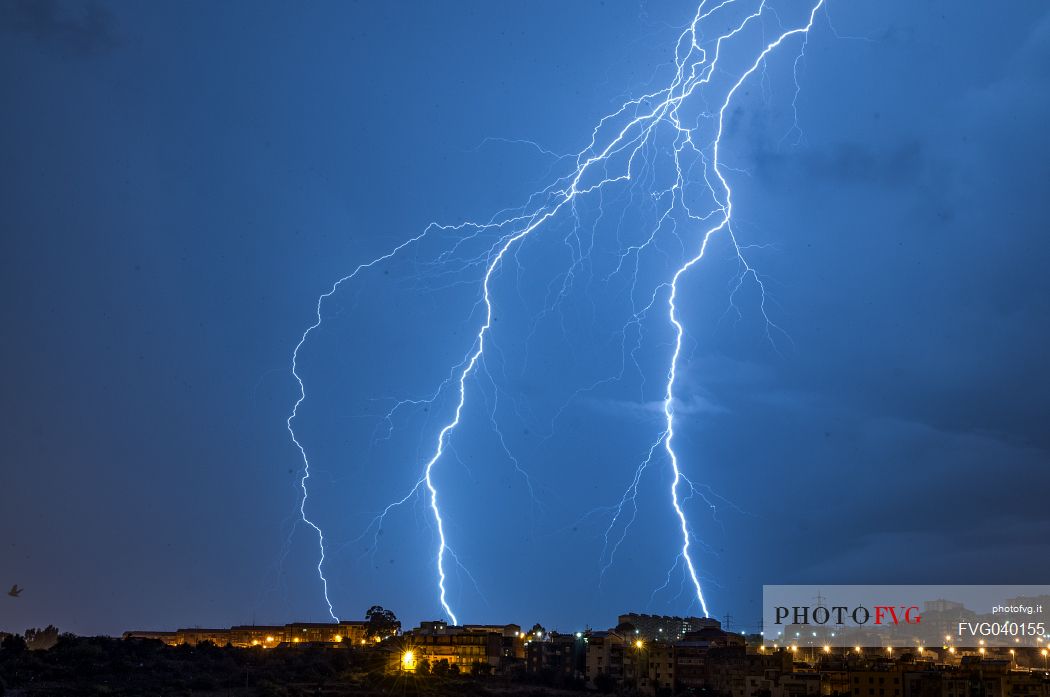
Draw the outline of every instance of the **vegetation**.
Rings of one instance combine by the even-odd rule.
[[[368,627],[367,634],[369,638],[377,638],[381,639],[397,634],[400,630],[401,624],[393,611],[386,609],[378,605],[369,608],[366,613],[365,618],[368,623]]]

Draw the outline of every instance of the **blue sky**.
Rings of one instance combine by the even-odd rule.
[[[676,36],[696,8],[682,3],[157,3],[0,2],[0,151],[0,200],[3,382],[0,582],[27,588],[0,611],[0,629],[48,624],[79,632],[324,619],[313,532],[295,522],[301,460],[283,425],[298,394],[288,361],[321,293],[348,271],[437,222],[484,219],[523,202],[563,171],[549,153],[578,152],[601,117],[667,78]],[[754,284],[729,300],[736,267],[723,237],[680,288],[687,334],[680,370],[679,441],[683,468],[715,505],[687,503],[710,611],[744,627],[758,622],[762,583],[1033,583],[1047,576],[1047,318],[1050,17],[1044,3],[1016,1],[997,9],[941,1],[902,4],[831,1],[814,26],[794,84],[795,45],[773,57],[728,113],[723,155],[733,186],[736,230],[766,285],[776,341],[768,341]],[[671,335],[656,317],[646,328],[639,369],[597,390],[579,389],[617,371],[625,285],[602,285],[601,256],[558,307],[543,313],[569,258],[564,224],[529,246],[501,277],[489,375],[470,382],[465,420],[438,472],[450,540],[464,568],[450,574],[450,597],[462,621],[605,627],[623,611],[697,612],[678,568],[667,575],[677,552],[666,461],[655,461],[640,481],[637,519],[603,576],[602,531],[660,425],[658,405]],[[309,511],[330,539],[327,573],[337,614],[354,619],[379,602],[410,623],[440,616],[433,570],[434,532],[426,507],[416,498],[392,514],[378,539],[364,532],[375,513],[410,489],[450,402],[397,412],[389,438],[382,415],[393,401],[430,394],[466,352],[475,327],[476,273],[428,264],[446,237],[351,283],[326,305],[324,326],[303,348],[300,371],[308,390],[296,428],[314,464]],[[600,250],[645,228],[645,200],[609,198],[621,226],[594,223]],[[533,483],[535,501],[492,427],[494,413],[508,449]],[[641,270],[653,284],[675,252]],[[580,215],[593,224],[602,208],[591,202]]]

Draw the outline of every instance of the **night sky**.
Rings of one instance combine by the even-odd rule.
[[[25,586],[21,598],[0,597],[0,630],[53,624],[75,633],[325,620],[314,532],[297,520],[302,461],[284,426],[298,393],[289,358],[332,282],[437,221],[452,224],[520,205],[565,169],[552,154],[582,150],[600,117],[667,78],[676,37],[695,12],[691,3],[476,2],[154,3],[0,1],[0,380],[0,587]],[[681,285],[681,312],[688,334],[679,371],[678,441],[683,468],[703,492],[686,503],[711,616],[732,615],[734,629],[758,624],[762,583],[1040,583],[1050,578],[1050,370],[1046,358],[1050,323],[1050,10],[1043,0],[983,3],[834,0],[818,16],[798,71],[797,129],[792,129],[796,44],[773,57],[728,116],[723,154],[733,180],[736,231],[767,286],[769,316],[781,329],[768,340],[753,284],[729,301],[736,267],[723,239]],[[666,460],[654,461],[640,479],[637,517],[603,576],[603,537],[611,512],[660,429],[659,398],[672,336],[660,315],[646,326],[644,349],[621,381],[583,389],[619,369],[616,293],[602,286],[609,261],[584,264],[563,304],[550,304],[571,261],[565,221],[514,259],[499,277],[492,352],[484,374],[470,381],[463,425],[437,470],[449,540],[463,568],[450,564],[449,596],[461,621],[606,628],[620,612],[697,613],[679,566]],[[464,356],[476,329],[477,269],[434,266],[438,246],[422,246],[349,282],[324,307],[325,322],[299,353],[307,395],[295,425],[313,466],[307,512],[327,533],[330,595],[339,617],[358,619],[376,602],[394,610],[407,624],[443,616],[435,591],[433,522],[418,496],[391,513],[379,535],[368,524],[384,506],[409,492],[452,405],[447,396],[382,417],[397,400],[428,397]],[[625,236],[640,224],[622,200],[607,203]],[[618,227],[601,224],[598,249]]]

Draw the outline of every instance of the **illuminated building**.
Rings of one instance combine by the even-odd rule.
[[[623,671],[624,653],[627,641],[624,635],[614,630],[606,631],[592,632],[587,638],[585,666],[585,675],[589,684],[596,687],[599,680],[603,677],[614,680],[618,683],[622,682],[624,677]]]
[[[336,623],[292,623],[284,625],[240,625],[225,629],[182,628],[175,631],[130,631],[123,634],[124,639],[155,639],[170,645],[190,644],[195,645],[207,641],[219,646],[254,647],[272,648],[282,644],[327,644],[336,645],[348,642],[358,646],[366,639],[368,628],[367,621],[343,621]]]
[[[618,616],[618,626],[631,625],[639,637],[648,641],[674,641],[680,639],[688,633],[699,631],[706,628],[720,628],[722,624],[717,620],[707,618],[651,615],[647,614],[628,613]]]
[[[584,678],[586,668],[587,642],[581,634],[563,634],[555,632],[548,632],[540,639],[530,640],[525,646],[526,672],[537,674],[558,675],[565,679],[575,680]]]
[[[251,646],[263,646],[269,648],[276,646],[284,640],[285,632],[285,626],[265,626],[243,625],[231,627],[229,631],[229,643],[234,646],[244,647]]]
[[[463,671],[469,671],[479,664],[488,670],[502,670],[508,662],[517,659],[517,646],[520,642],[520,625],[482,625],[454,626],[442,621],[424,621],[418,628],[405,632],[400,641],[401,647],[388,666],[388,670],[403,671],[407,668],[404,656],[410,651],[414,670],[424,659],[433,671],[435,664],[444,662]]]

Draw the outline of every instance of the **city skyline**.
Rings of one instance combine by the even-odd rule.
[[[1034,583],[1050,574],[1044,495],[1050,446],[1046,430],[1047,221],[1050,13],[1039,0],[1021,0],[998,12],[939,1],[892,10],[873,0],[665,4],[455,3],[446,6],[364,3],[186,5],[109,0],[30,3],[0,0],[0,85],[15,106],[0,117],[6,186],[0,188],[4,314],[0,577],[0,632],[52,625],[80,634],[118,634],[132,627],[222,626],[352,617],[374,604],[397,609],[406,626],[442,618],[462,625],[503,616],[567,629],[622,612],[733,619],[730,627],[758,628],[763,584]],[[648,111],[659,114],[637,149],[595,153]],[[701,82],[722,36],[722,68]],[[732,236],[720,221],[732,188]],[[693,102],[674,92],[698,84]]]

